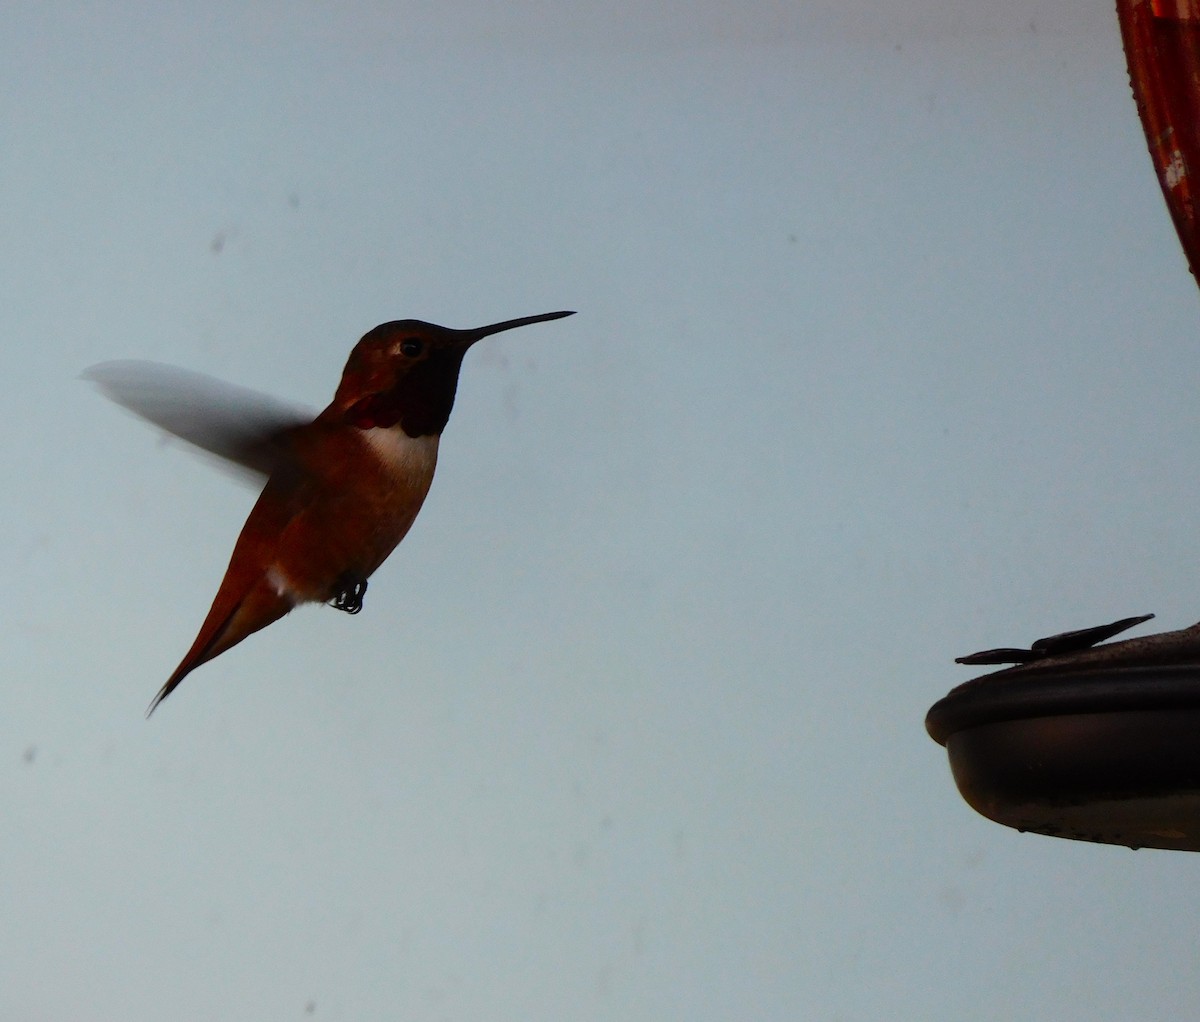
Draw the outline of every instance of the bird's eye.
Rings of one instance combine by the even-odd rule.
[[[400,349],[403,355],[410,358],[414,358],[420,355],[424,348],[424,344],[420,339],[414,338],[409,338],[402,341],[400,345]]]

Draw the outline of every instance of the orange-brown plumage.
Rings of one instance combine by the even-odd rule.
[[[429,489],[435,468],[437,437],[407,439],[413,447],[424,441],[430,449],[426,458],[415,457],[398,471],[381,457],[363,430],[329,422],[324,416],[291,436],[294,462],[272,474],[245,523],[212,606],[193,645],[151,704],[150,712],[195,668],[288,613],[302,602],[328,602],[336,597],[345,579],[367,580],[400,542],[413,523]]]
[[[440,435],[450,414],[463,355],[475,340],[506,329],[570,315],[562,312],[503,322],[475,330],[451,330],[415,320],[394,321],[371,330],[353,349],[333,402],[313,421],[293,416],[277,407],[247,411],[247,394],[192,375],[174,374],[183,385],[177,401],[163,371],[121,364],[95,367],[89,374],[118,402],[183,438],[254,473],[267,473],[267,481],[241,532],[213,604],[191,648],[151,703],[148,714],[193,670],[305,602],[324,602],[357,613],[368,579],[409,531],[432,483]],[[206,422],[205,399],[221,406]]]

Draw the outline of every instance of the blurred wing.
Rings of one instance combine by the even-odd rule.
[[[288,435],[297,428],[312,422],[315,414],[260,393],[227,383],[212,377],[172,366],[146,361],[109,361],[90,367],[82,377],[96,384],[106,397],[169,433],[220,459],[222,464],[250,482],[259,484],[288,458]]]

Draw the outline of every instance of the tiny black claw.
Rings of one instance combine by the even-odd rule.
[[[1029,649],[1009,648],[990,649],[957,658],[955,662],[968,665],[1022,664],[1051,657],[1083,651],[1119,633],[1153,618],[1153,614],[1125,618],[1105,625],[1055,634],[1034,641]]]
[[[363,597],[368,587],[367,580],[346,576],[338,581],[341,587],[333,598],[328,605],[352,615],[361,612],[363,605]]]

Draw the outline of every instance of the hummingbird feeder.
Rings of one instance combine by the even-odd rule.
[[[1153,615],[1041,638],[1028,647],[988,650],[960,658],[959,663],[1016,665],[967,681],[933,705],[925,718],[929,735],[946,748],[955,782],[963,798],[982,815],[1007,826],[1051,836],[1139,847],[1200,851],[1200,623],[1178,631],[1096,645]],[[1117,9],[1133,92],[1159,182],[1194,278],[1200,263],[1200,9],[1200,0],[1118,0]]]
[[[1013,828],[1053,836],[1131,846],[1200,851],[1200,630],[1200,626],[1097,646],[1096,642],[1150,619],[1148,615],[1036,640],[1029,649],[988,650],[958,659],[963,664],[1018,664],[959,685],[930,709],[925,722],[930,736],[946,747],[954,780],[964,799],[982,815]]]

